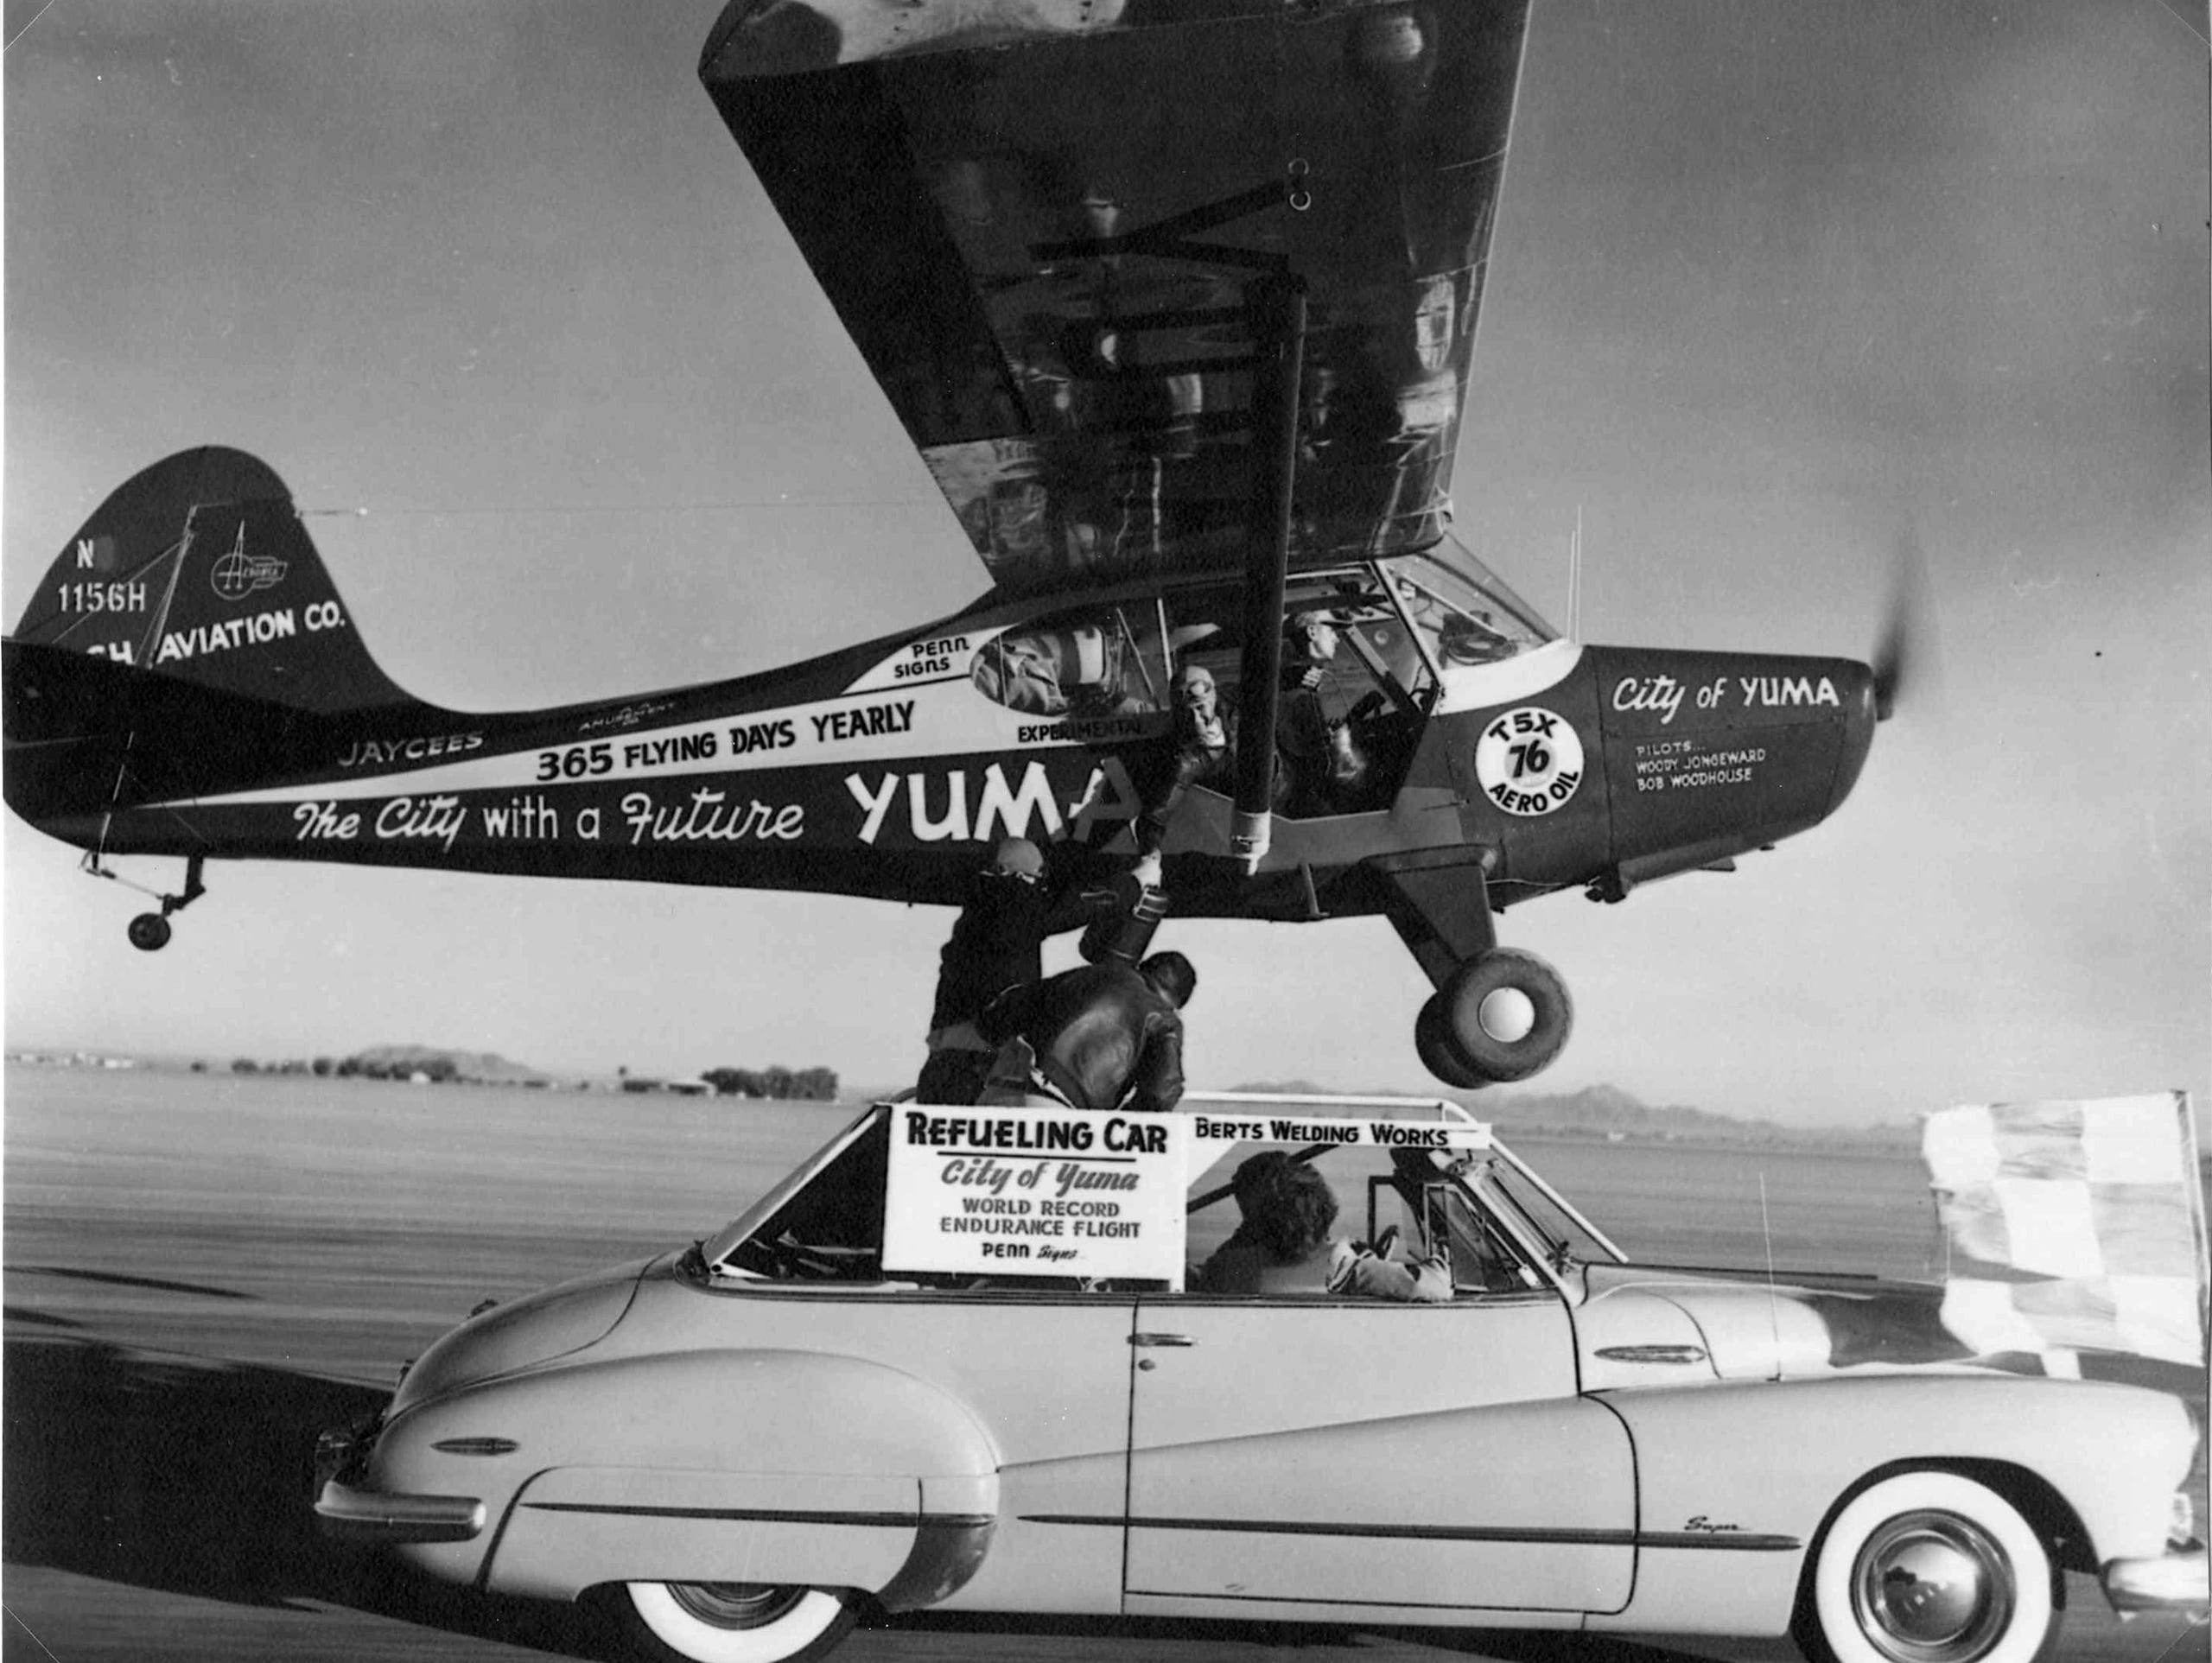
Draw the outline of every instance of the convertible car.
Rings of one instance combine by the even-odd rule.
[[[2045,1377],[1968,1355],[1936,1322],[1941,1289],[1844,1277],[1771,1279],[1635,1265],[1516,1156],[1449,1102],[1205,1098],[1164,1118],[874,1106],[710,1241],[481,1311],[428,1349],[374,1420],[321,1439],[317,1509],[328,1534],[388,1546],[429,1575],[490,1591],[604,1605],[645,1654],[709,1663],[818,1656],[866,1613],[939,1609],[1793,1637],[1811,1657],[1862,1663],[2018,1663],[2043,1651],[2062,1619],[2065,1570],[2093,1573],[2120,1610],[2203,1605],[2207,1558],[2185,1494],[2202,1432],[2179,1398],[2120,1384]],[[1449,1300],[1402,1304],[1306,1291],[1242,1297],[1194,1291],[1199,1265],[1238,1222],[1226,1177],[1254,1148],[1274,1146],[1324,1172],[1338,1203],[1338,1232],[1450,1270]]]

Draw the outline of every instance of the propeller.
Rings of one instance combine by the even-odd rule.
[[[1886,721],[1894,714],[1899,695],[1910,681],[1926,679],[1934,650],[1933,616],[1926,556],[1915,528],[1909,524],[1899,536],[1894,553],[1885,615],[1872,657],[1877,719]]]

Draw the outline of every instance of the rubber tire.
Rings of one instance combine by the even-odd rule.
[[[1445,1008],[1440,996],[1433,996],[1421,1006],[1414,1027],[1414,1045],[1421,1061],[1435,1078],[1455,1089],[1476,1089],[1492,1083],[1460,1054],[1450,1032]]]
[[[1495,949],[1465,962],[1451,974],[1436,996],[1452,1052],[1485,1082],[1510,1082],[1527,1079],[1549,1065],[1564,1048],[1573,1027],[1573,1005],[1564,981],[1548,962],[1534,954],[1514,949]],[[1519,1040],[1503,1040],[1484,1031],[1480,1020],[1482,1005],[1492,993],[1510,988],[1523,992],[1535,1008],[1535,1022],[1528,1034]]]
[[[172,936],[172,926],[165,917],[158,913],[148,912],[135,916],[126,928],[130,943],[141,951],[151,952],[159,950],[168,943]]]
[[[626,1616],[640,1655],[691,1663],[793,1663],[825,1655],[842,1641],[857,1622],[858,1608],[850,1597],[823,1589],[795,1588],[779,1590],[795,1596],[792,1604],[749,1626],[724,1625],[685,1606],[677,1591],[715,1585],[632,1582],[626,1584],[617,1605]]]
[[[2018,1511],[1993,1489],[1957,1474],[1926,1470],[1904,1473],[1877,1482],[1851,1499],[1826,1527],[1808,1565],[1792,1636],[1814,1663],[2031,1663],[2054,1652],[2064,1611],[2049,1549]],[[1990,1567],[2008,1580],[2013,1609],[2003,1625],[1975,1645],[1951,1652],[1884,1648],[1869,1637],[1853,1595],[1862,1556],[1887,1528],[1916,1514],[1969,1526],[1994,1550],[2002,1565]]]

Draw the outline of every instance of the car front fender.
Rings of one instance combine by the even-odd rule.
[[[1715,1611],[1758,1611],[1760,1628],[1778,1634],[1786,1627],[1803,1559],[1836,1502],[1873,1473],[1916,1466],[2029,1474],[2073,1512],[2098,1563],[2160,1554],[2171,1516],[2171,1498],[2189,1469],[2196,1436],[2179,1400],[2132,1386],[1970,1373],[1899,1372],[1602,1393],[1627,1426],[1635,1446],[1639,1486],[1637,1592],[1621,1625],[1664,1630],[1712,1627]]]

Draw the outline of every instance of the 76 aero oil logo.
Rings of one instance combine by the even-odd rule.
[[[1474,751],[1478,784],[1487,799],[1508,813],[1522,816],[1542,816],[1559,809],[1573,796],[1584,774],[1584,751],[1573,727],[1556,714],[1538,707],[1522,707],[1505,712],[1485,727]]]

